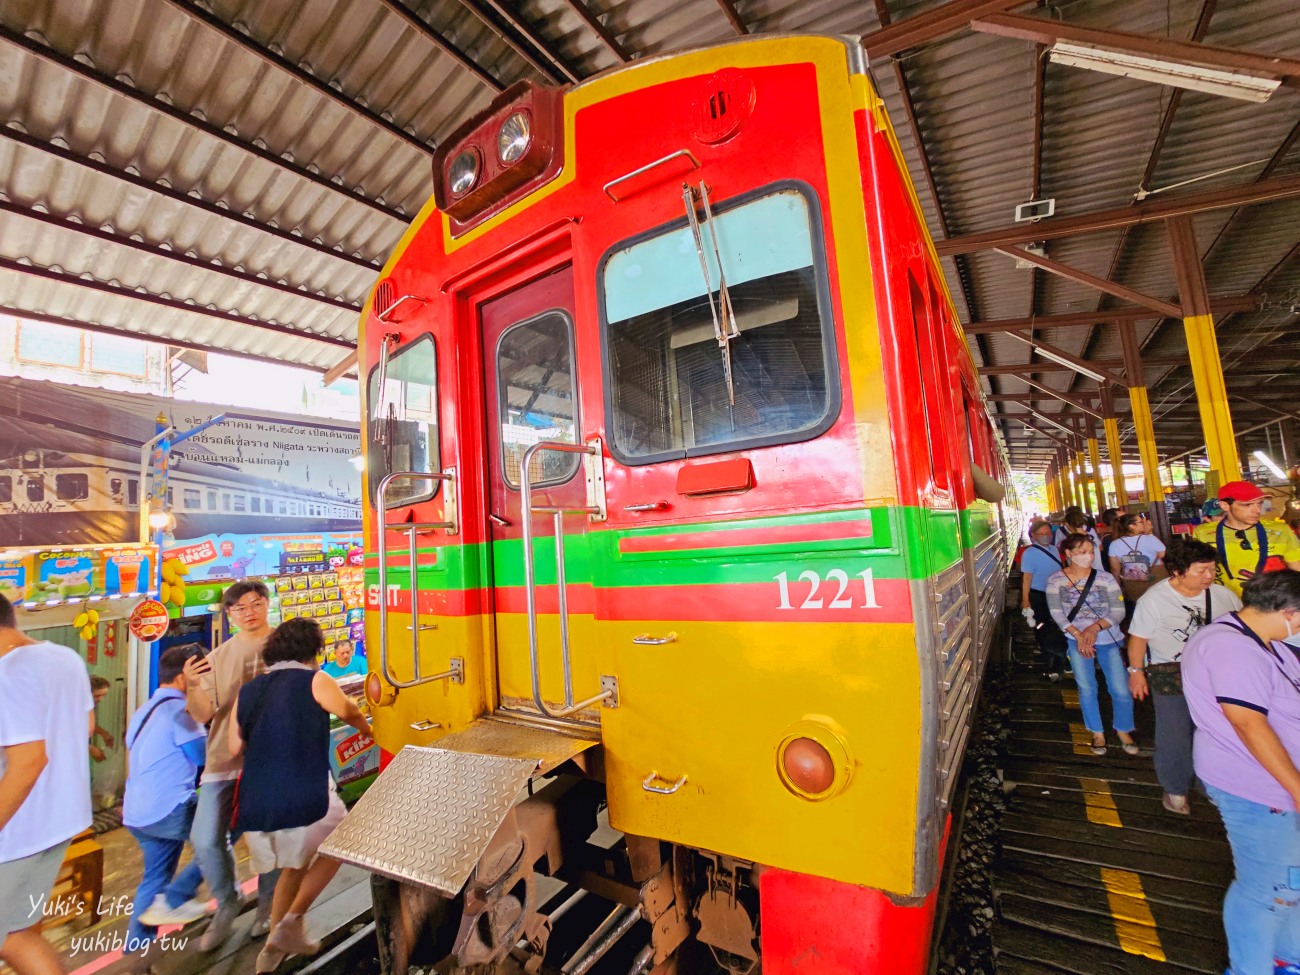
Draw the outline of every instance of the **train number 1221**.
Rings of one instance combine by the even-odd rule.
[[[872,569],[862,570],[852,577],[844,569],[834,568],[826,571],[825,578],[812,570],[801,571],[793,584],[785,571],[774,576],[779,588],[779,604],[777,608],[781,610],[851,609],[855,608],[876,609],[882,608],[877,603]],[[791,590],[803,583],[809,583],[808,593],[797,607],[791,603]]]

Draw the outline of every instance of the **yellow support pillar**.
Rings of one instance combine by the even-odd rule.
[[[1149,505],[1163,499],[1164,495],[1160,477],[1158,455],[1147,389],[1143,386],[1130,387],[1129,394],[1131,410],[1135,426],[1135,431],[1144,478],[1144,502]]]
[[[1045,489],[1049,511],[1054,511],[1059,509],[1059,503],[1058,490],[1055,472],[1050,468],[1044,473]]]
[[[1085,450],[1081,448],[1074,453],[1074,460],[1076,467],[1076,483],[1078,494],[1078,505],[1086,511],[1091,511],[1091,499],[1089,495],[1089,488]]]
[[[1213,318],[1210,313],[1208,293],[1191,217],[1179,217],[1166,220],[1178,282],[1193,381],[1211,470],[1221,484],[1240,479],[1241,465],[1234,434]]]
[[[1072,472],[1072,465],[1068,449],[1061,461],[1060,470],[1062,493],[1062,509],[1075,505]]]
[[[1123,458],[1117,417],[1111,416],[1103,420],[1108,459],[1112,469],[1112,478],[1116,499],[1116,507],[1125,507],[1127,500],[1127,489],[1125,477],[1123,470]]]
[[[1096,437],[1089,437],[1087,441],[1089,456],[1092,467],[1093,484],[1096,500],[1095,514],[1099,514],[1107,507],[1106,500],[1106,494],[1103,484],[1101,472],[1099,442]]]

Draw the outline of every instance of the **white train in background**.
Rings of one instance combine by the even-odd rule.
[[[0,461],[0,545],[69,544],[118,541],[136,537],[141,491],[138,461],[35,447]],[[210,533],[292,533],[354,530],[360,522],[359,484],[327,485],[328,491],[314,491],[174,455],[169,478],[169,508],[176,518],[175,537],[193,538]],[[127,453],[105,444],[106,452]]]

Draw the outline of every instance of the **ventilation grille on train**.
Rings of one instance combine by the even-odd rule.
[[[376,287],[373,305],[375,313],[381,316],[392,307],[397,298],[396,289],[391,279],[384,279]]]

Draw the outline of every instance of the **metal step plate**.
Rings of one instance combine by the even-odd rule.
[[[600,743],[598,739],[518,722],[488,717],[477,721],[460,731],[450,733],[437,740],[437,748],[471,753],[516,758],[531,758],[536,760],[538,774],[545,774],[589,748]]]
[[[324,854],[389,877],[430,887],[447,897],[456,897],[527,781],[538,767],[538,757],[517,758],[429,747],[409,746],[402,749],[321,847]]]

